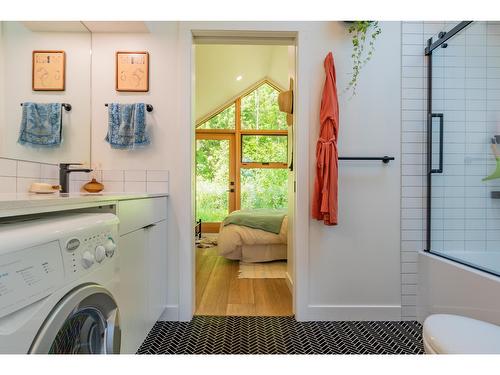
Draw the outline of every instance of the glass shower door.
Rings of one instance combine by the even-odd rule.
[[[430,58],[429,80],[430,110],[428,114],[428,178],[430,198],[428,202],[428,248],[431,252],[492,273],[500,274],[500,198],[500,169],[496,172],[500,156],[500,145],[495,144],[500,142],[500,106],[496,107],[500,102],[500,59],[490,57],[493,45],[500,45],[500,34],[492,32],[499,29],[497,23],[487,22],[473,22],[462,28],[451,37],[432,50]]]

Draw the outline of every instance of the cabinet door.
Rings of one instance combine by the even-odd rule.
[[[167,296],[167,225],[165,219],[147,228],[146,232],[148,240],[147,258],[146,261],[148,280],[147,293],[149,310],[147,314],[151,328],[162,314],[166,306]]]
[[[145,260],[144,256],[147,245],[146,230],[140,229],[119,238],[118,246],[119,264],[119,302],[122,336],[121,352],[126,354],[135,353],[141,344],[147,334],[145,320],[145,316],[147,308],[147,298],[145,295],[146,284]]]

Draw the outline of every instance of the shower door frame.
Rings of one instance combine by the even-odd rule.
[[[439,33],[439,39],[433,42],[433,38],[428,39],[424,54],[427,58],[427,151],[427,170],[426,224],[426,243],[424,252],[450,260],[471,267],[475,269],[492,275],[499,276],[497,273],[479,267],[471,263],[443,254],[439,252],[431,251],[431,225],[432,218],[431,214],[432,208],[432,175],[435,173],[443,173],[443,148],[444,126],[444,113],[433,113],[432,108],[432,51],[437,48],[442,47],[444,43],[470,25],[474,21],[461,21],[449,31]],[[432,142],[433,118],[440,118],[440,130],[439,153],[440,157],[439,164],[439,168],[433,170],[432,149]]]

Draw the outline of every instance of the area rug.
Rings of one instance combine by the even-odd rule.
[[[196,239],[195,244],[196,242],[196,247],[201,248],[211,248],[217,246],[217,236],[215,235],[205,235],[200,239]]]
[[[285,261],[277,261],[261,263],[248,263],[240,261],[239,266],[239,271],[238,278],[262,279],[269,278],[286,278],[287,262]]]

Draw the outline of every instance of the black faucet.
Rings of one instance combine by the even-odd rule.
[[[72,165],[83,165],[80,163],[60,163],[59,166],[59,183],[61,187],[60,193],[68,193],[69,189],[69,174],[72,172],[86,172],[88,173],[92,171],[92,169],[82,169],[84,168],[76,169],[70,169],[69,167]]]

